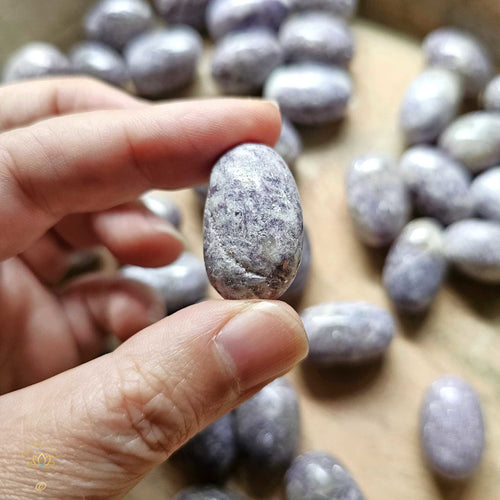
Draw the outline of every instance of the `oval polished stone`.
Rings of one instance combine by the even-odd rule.
[[[328,453],[317,451],[311,451],[300,455],[294,460],[285,477],[286,493],[286,500],[364,500],[364,497],[357,484],[347,469],[338,460]]]
[[[174,500],[242,500],[242,498],[238,495],[228,491],[221,488],[217,488],[209,486],[196,486],[194,487],[186,488],[180,491],[174,498]]]
[[[472,212],[472,199],[470,193],[471,175],[464,167],[437,148],[429,146],[415,146],[404,153],[400,160],[400,168],[415,205],[421,215],[435,218],[446,225],[471,216]]]
[[[210,281],[222,297],[229,299],[247,299],[252,298],[275,299],[281,296],[295,277],[301,256],[303,236],[303,218],[298,190],[289,168],[279,155],[272,148],[259,144],[243,144],[231,150],[221,157],[213,168],[210,179],[209,189],[205,205],[203,231],[205,264]]]
[[[359,157],[353,161],[347,172],[345,184],[347,203],[354,227],[360,239],[369,246],[380,247],[388,245],[396,238],[407,222],[410,214],[410,200],[402,177],[395,163],[390,158],[380,155],[373,154]]]
[[[444,376],[434,381],[427,390],[423,400],[420,417],[420,438],[424,453],[428,463],[435,472],[449,479],[462,479],[472,474],[478,466],[482,457],[485,442],[483,417],[479,398],[474,389],[464,380],[460,377],[454,376]]]
[[[450,122],[457,116],[463,96],[463,87],[460,77],[449,70],[438,68],[428,68],[416,77],[411,83],[406,92],[401,105],[399,119],[400,126],[406,137],[407,142],[411,144],[425,142],[433,142]]]
[[[289,0],[290,5],[292,10],[300,11],[315,10],[322,10],[330,12],[337,16],[339,16],[348,19],[352,17],[356,12],[358,4],[358,0]]]
[[[483,96],[483,100],[484,108],[489,111],[495,111],[500,112],[500,75],[498,75],[490,81],[485,90]]]
[[[280,136],[277,143],[275,144],[274,148],[278,154],[282,157],[291,170],[294,168],[297,160],[301,153],[303,148],[302,141],[299,133],[290,121],[286,117],[282,117],[282,127]]]
[[[304,125],[317,125],[335,121],[344,117],[348,103],[352,93],[352,82],[348,73],[342,69],[317,63],[299,63],[277,68],[270,76],[264,88],[264,98],[278,102],[283,114],[293,122]]]
[[[442,230],[438,223],[432,219],[422,218],[409,223],[392,246],[386,259],[383,271],[383,284],[388,294],[399,310],[410,312],[420,312],[428,308],[442,285],[447,269],[447,263],[444,252],[444,246]]]
[[[148,192],[141,196],[141,200],[150,211],[165,220],[171,223],[174,227],[179,228],[182,221],[182,216],[179,207],[172,201],[164,196],[155,192]]]
[[[493,220],[500,222],[500,165],[494,168],[491,168],[476,177],[472,183],[470,191],[475,213],[483,218]]]
[[[204,29],[205,23],[206,9],[210,1],[211,0],[154,0],[154,3],[158,11],[163,18],[169,25],[184,24],[191,26],[200,31]]]
[[[480,281],[492,283],[500,283],[500,223],[495,221],[489,221],[477,219],[468,219],[450,225],[445,232],[445,250],[447,258],[461,271],[470,277]]]
[[[496,165],[500,163],[500,113],[479,111],[465,114],[459,117],[445,129],[439,140],[439,147],[467,167],[474,173]]]
[[[211,68],[211,74],[218,86],[223,92],[231,94],[251,94],[259,91],[272,71],[282,63],[283,55],[281,47],[275,34],[267,29],[258,28],[229,34],[217,43],[214,50]]]
[[[378,358],[384,354],[393,338],[395,326],[392,316],[382,308],[365,302],[332,302],[309,307],[302,312],[301,316],[309,342],[309,361],[324,365],[347,364],[353,364],[365,362]]]

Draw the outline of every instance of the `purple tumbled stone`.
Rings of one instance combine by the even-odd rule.
[[[495,111],[500,112],[500,74],[499,74],[489,82],[486,88],[482,97],[482,101],[486,110],[491,111]]]
[[[493,220],[500,222],[500,165],[489,169],[475,178],[471,186],[471,195],[475,213],[483,218]]]
[[[141,196],[141,200],[149,210],[158,216],[167,221],[175,227],[179,228],[182,221],[182,216],[179,207],[172,201],[158,193],[152,192],[148,192]]]
[[[183,24],[191,26],[196,29],[201,31],[204,30],[206,10],[210,0],[154,0],[154,3],[159,13],[168,24]]]
[[[289,3],[292,10],[297,11],[320,10],[329,12],[337,16],[347,19],[351,18],[356,13],[358,2],[358,0],[289,0]]]
[[[173,500],[242,500],[240,496],[224,489],[210,486],[196,486],[183,489],[175,496]]]
[[[303,147],[301,138],[298,132],[291,122],[286,117],[282,117],[282,127],[280,136],[277,143],[275,144],[274,148],[278,154],[282,157],[290,168],[293,169],[299,156],[302,152]]]

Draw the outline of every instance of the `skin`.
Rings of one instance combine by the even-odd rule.
[[[179,235],[169,224],[146,211],[136,198],[149,189],[173,189],[206,183],[211,166],[223,152],[244,141],[275,144],[280,132],[279,112],[274,105],[260,101],[221,100],[150,105],[87,78],[26,82],[0,88],[0,172],[2,176],[0,222],[0,281],[2,329],[0,335],[0,435],[0,481],[3,498],[37,498],[36,476],[28,473],[25,451],[43,441],[57,450],[55,465],[44,473],[48,495],[54,499],[93,498],[121,498],[153,467],[160,463],[197,432],[250,397],[266,383],[285,372],[306,355],[308,345],[298,315],[282,302],[242,301],[208,301],[183,310],[156,323],[165,313],[159,299],[149,288],[113,275],[89,275],[62,288],[56,285],[79,249],[103,245],[123,263],[154,267],[169,264],[183,251]],[[115,351],[92,360],[102,350],[108,332],[125,342]]]

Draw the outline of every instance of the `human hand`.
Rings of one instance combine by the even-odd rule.
[[[182,250],[182,240],[172,227],[148,212],[136,201],[139,194],[151,188],[173,189],[204,183],[215,160],[226,150],[241,142],[275,143],[280,132],[278,108],[264,101],[225,99],[151,105],[88,79],[63,79],[20,83],[0,88],[0,321],[0,392],[0,423],[2,442],[0,453],[2,498],[31,498],[39,495],[34,485],[43,479],[50,498],[120,498],[155,465],[165,460],[192,435],[242,402],[275,377],[285,373],[306,354],[307,343],[300,319],[292,309],[280,302],[238,301],[210,301],[187,308],[158,322],[164,313],[160,299],[143,285],[110,275],[88,275],[61,289],[56,286],[80,249],[103,244],[122,262],[145,266],[165,265],[174,260]],[[47,443],[58,452],[53,466],[44,470],[31,469],[25,452],[35,443]],[[116,351],[92,360],[101,350],[108,332],[125,341]]]

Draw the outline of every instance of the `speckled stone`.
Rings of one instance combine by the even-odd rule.
[[[481,92],[492,76],[493,68],[492,61],[485,47],[470,33],[454,28],[444,27],[431,32],[424,40],[422,46],[425,59],[430,66],[439,66],[453,71],[463,77],[464,81],[466,94],[475,97]]]
[[[4,65],[2,78],[4,83],[36,78],[67,74],[71,72],[70,64],[65,55],[54,46],[50,44],[41,42],[32,42],[23,46],[11,55]]]
[[[495,220],[500,223],[500,165],[490,169],[476,177],[471,186],[470,192],[474,208],[475,214],[487,219]]]
[[[286,117],[282,117],[282,127],[280,136],[277,143],[275,144],[274,148],[278,154],[282,157],[290,168],[292,170],[295,166],[296,162],[303,150],[302,140],[298,132],[291,122]]]
[[[102,0],[93,6],[84,18],[84,26],[85,32],[88,38],[102,42],[120,51],[135,37],[151,28],[153,24],[153,12],[151,7],[147,1],[143,0]]]
[[[369,246],[378,247],[386,246],[394,240],[406,224],[410,214],[410,200],[402,177],[395,162],[391,159],[382,155],[372,154],[359,157],[353,161],[347,172],[345,184],[347,203],[354,227],[360,239]]]
[[[364,497],[357,484],[343,464],[330,454],[319,451],[312,451],[300,455],[296,458],[287,472],[285,477],[286,491],[286,500],[364,500]]]
[[[387,349],[393,338],[395,327],[392,316],[385,310],[375,305],[364,302],[332,302],[309,307],[302,312],[301,316],[309,342],[309,360],[313,363],[324,365],[349,364],[356,364],[366,362],[381,357]]]
[[[174,498],[174,500],[243,500],[240,496],[226,490],[210,486],[196,486],[194,487],[186,488],[180,491]]]
[[[383,269],[383,284],[388,294],[398,309],[408,312],[417,313],[426,310],[430,305],[441,287],[445,277],[447,268],[447,262],[445,256],[442,230],[438,223],[428,218],[422,218],[412,221],[407,225],[390,250]]]
[[[287,61],[292,62],[299,62],[310,61],[336,65],[345,66],[351,61],[354,51],[354,42],[350,28],[343,19],[320,11],[312,11],[292,15],[282,24],[279,34],[279,39]]]
[[[270,30],[263,28],[253,28],[242,32],[230,33],[217,43],[214,50],[211,68],[212,76],[220,89],[224,92],[230,94],[253,94],[260,90],[271,72],[283,62],[283,55],[281,47],[275,34]]]
[[[459,117],[445,129],[439,140],[439,146],[450,155],[469,168],[472,172],[476,173],[487,168],[494,166],[500,163],[500,113],[480,111],[465,114]]]
[[[495,111],[500,112],[500,75],[498,75],[490,81],[487,86],[484,92],[482,100],[484,105],[484,108],[489,111]]]
[[[168,24],[186,24],[200,31],[204,30],[205,24],[206,9],[210,1],[211,0],[154,0],[154,3],[159,13]]]
[[[470,193],[471,175],[464,167],[437,148],[430,146],[416,146],[406,151],[400,159],[400,166],[402,174],[413,199],[415,205],[421,215],[435,218],[445,225],[470,217],[472,213],[472,199]]]
[[[247,299],[252,298],[275,299],[281,296],[294,279],[301,258],[303,235],[303,217],[298,190],[288,166],[272,148],[258,144],[243,144],[231,150],[220,158],[212,170],[204,214],[204,252],[206,269],[212,284],[223,297],[229,299]]]
[[[473,388],[463,378],[456,376],[444,376],[434,381],[427,390],[423,400],[420,416],[420,437],[423,450],[428,463],[435,472],[449,479],[462,479],[472,474],[478,466],[482,458],[485,442],[483,417],[479,397]]]
[[[199,259],[189,252],[184,252],[177,260],[170,265],[158,268],[144,268],[136,266],[125,266],[122,270],[122,275],[127,278],[134,279],[144,283],[155,289],[165,301],[169,312],[172,313],[182,308],[193,304],[206,297],[208,285],[208,280],[203,263]]]
[[[237,440],[242,454],[247,463],[251,464],[267,471],[272,470],[281,470],[289,466],[295,455],[298,445],[300,433],[300,418],[297,394],[289,382],[283,378],[278,378],[265,387],[249,400],[235,410]]]
[[[182,221],[182,215],[178,206],[172,201],[158,193],[154,192],[148,192],[141,196],[141,199],[148,209],[158,216],[167,221],[175,227],[179,228]]]
[[[202,51],[202,40],[198,33],[193,29],[187,26],[178,26],[165,29],[160,29],[140,35],[129,44],[125,51],[125,58],[133,81],[139,95],[154,98],[162,97],[187,85],[194,79],[197,63]]]
[[[211,0],[208,6],[206,16],[206,21],[209,32],[212,38],[219,39],[228,33],[254,27],[260,27],[269,28],[276,31],[279,27],[287,15],[289,10],[287,4],[282,0]]]
[[[358,4],[358,0],[289,0],[290,5],[292,10],[298,11],[317,10],[324,10],[332,13],[335,15],[348,19],[352,17],[356,12]]]
[[[283,114],[293,122],[303,125],[318,125],[339,120],[345,116],[348,103],[352,93],[352,82],[348,73],[342,69],[317,63],[299,63],[277,68],[270,76],[264,88],[264,98],[277,101]]]
[[[125,62],[119,53],[110,47],[98,42],[87,41],[80,43],[73,47],[69,55],[72,68],[74,74],[88,75],[102,80],[119,87],[124,87],[129,80],[128,71]]]
[[[455,223],[448,227],[445,233],[445,250],[447,258],[461,271],[472,278],[480,281],[492,283],[500,283],[500,222],[475,219],[469,219]]]
[[[440,68],[428,68],[416,77],[411,83],[406,92],[401,105],[399,119],[400,126],[409,144],[428,142],[433,142],[450,122],[457,116],[463,96],[463,87],[461,77],[448,70]]]
[[[234,417],[231,412],[215,422],[199,433],[183,446],[179,453],[182,458],[195,467],[197,476],[204,480],[212,482],[219,482],[227,478],[233,467],[238,453],[235,432]]]

